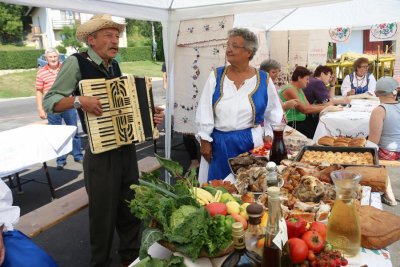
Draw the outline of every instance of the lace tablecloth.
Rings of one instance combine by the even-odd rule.
[[[380,103],[373,100],[368,100],[354,99],[351,103],[351,107],[345,107],[342,111],[332,112],[327,112],[321,116],[315,133],[313,139],[315,144],[318,140],[318,139],[326,135],[331,136],[365,137],[367,137],[369,133],[369,121],[372,110]]]

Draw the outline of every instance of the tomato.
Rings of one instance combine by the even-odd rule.
[[[308,249],[307,245],[302,239],[298,238],[291,238],[287,241],[289,242],[290,253],[291,259],[294,264],[298,264],[301,263],[306,260],[308,253]]]
[[[245,218],[238,214],[230,214],[235,220],[237,222],[241,222],[243,225],[243,229],[246,230],[247,228],[247,224],[248,226],[247,220]]]
[[[310,231],[311,230],[318,232],[320,234],[324,241],[326,240],[327,231],[327,227],[324,223],[315,221],[311,223]]]
[[[347,266],[348,264],[348,260],[342,257],[341,260],[341,266]]]
[[[315,253],[319,253],[324,247],[324,242],[325,242],[319,233],[315,231],[308,231],[304,233],[302,237],[302,240],[304,240],[310,250],[311,250]]]
[[[224,203],[214,202],[213,203],[207,204],[205,207],[205,209],[209,212],[211,216],[214,216],[218,214],[223,215],[227,215],[227,207]]]
[[[309,250],[307,258],[310,262],[314,261],[316,257],[315,256],[314,252],[311,250]]]

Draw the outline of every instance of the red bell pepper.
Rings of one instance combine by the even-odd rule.
[[[305,232],[306,232],[307,221],[305,219],[301,218],[289,218],[291,219],[286,220],[288,236],[288,238],[291,238],[296,237],[301,238],[301,235]]]

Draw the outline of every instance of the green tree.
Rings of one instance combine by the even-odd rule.
[[[137,20],[131,19],[126,19],[127,25],[127,30],[128,46],[133,47],[137,46],[152,45],[152,30],[150,21]],[[155,31],[155,40],[157,44],[157,55],[156,53],[157,60],[164,61],[163,43],[162,34],[162,26],[160,22],[153,22]]]
[[[81,42],[77,40],[75,36],[77,27],[74,25],[72,28],[65,25],[61,31],[62,41],[63,46],[66,47],[73,47],[78,53],[80,49],[83,46]]]
[[[21,43],[23,39],[23,23],[22,21],[24,13],[27,9],[27,7],[16,5],[0,3],[0,41],[2,44],[17,43]]]

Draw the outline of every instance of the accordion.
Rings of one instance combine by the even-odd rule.
[[[159,138],[159,133],[153,122],[153,117],[154,105],[150,78],[142,77],[136,77],[132,75],[128,75],[112,79],[93,79],[83,80],[79,82],[79,89],[82,96],[93,96],[99,98],[104,112],[99,116],[83,111],[86,125],[89,142],[92,153],[96,154],[111,150],[127,144],[138,143]]]

